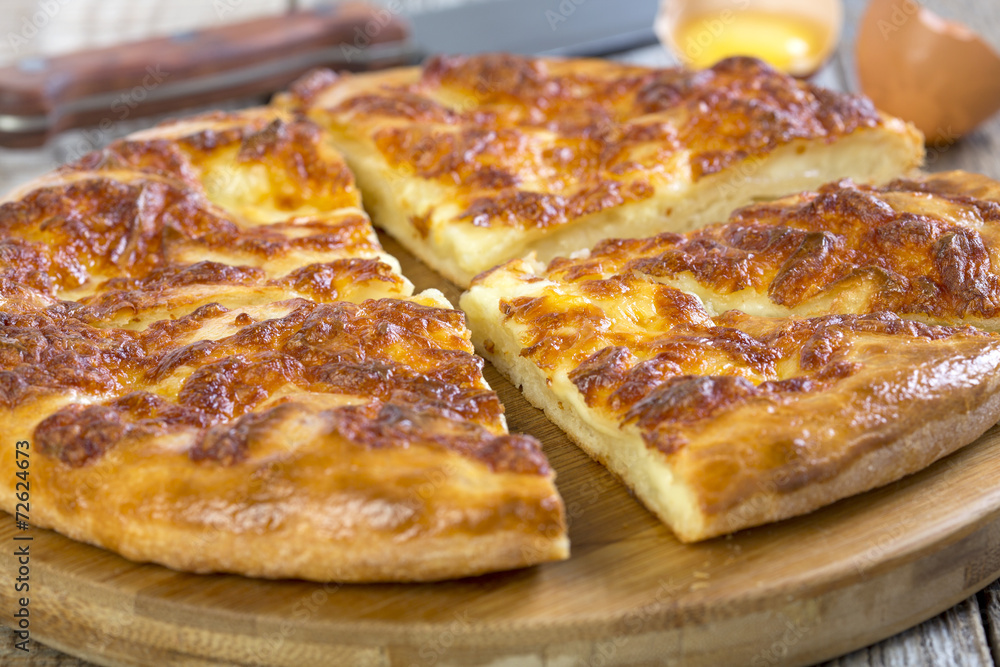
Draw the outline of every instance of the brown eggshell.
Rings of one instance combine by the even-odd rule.
[[[971,130],[1000,108],[1000,57],[993,48],[967,27],[943,19],[912,0],[871,0],[859,27],[856,50],[857,66],[861,90],[883,111],[912,122],[925,134],[929,143],[950,143]]]

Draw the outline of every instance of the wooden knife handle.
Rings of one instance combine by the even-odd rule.
[[[0,146],[40,146],[51,134],[74,127],[84,127],[244,97],[268,94],[284,87],[313,66],[325,65],[343,69],[368,69],[407,61],[409,29],[402,19],[387,10],[358,2],[269,17],[219,27],[48,58],[27,58],[0,70]],[[390,44],[393,56],[379,58]]]

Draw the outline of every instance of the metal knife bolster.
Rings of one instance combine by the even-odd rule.
[[[413,62],[417,53],[404,20],[384,9],[353,3],[330,8],[302,11],[205,30],[43,59],[30,58],[0,69],[0,147],[33,147],[42,145],[53,134],[70,128],[99,125],[234,99],[267,95],[283,88],[312,67],[329,66],[338,69],[363,70]]]

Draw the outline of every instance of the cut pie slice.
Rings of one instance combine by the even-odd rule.
[[[435,289],[414,296],[396,261],[381,250],[345,165],[313,124],[269,109],[194,118],[130,137],[17,191],[0,208],[0,427],[3,431],[4,510],[15,512],[16,461],[30,455],[31,522],[133,558],[191,571],[343,581],[419,581],[464,576],[564,558],[568,552],[563,507],[538,441],[507,432],[501,404],[483,378],[463,317]]]
[[[834,501],[896,480],[975,440],[1000,418],[1000,339],[970,327],[946,328],[905,320],[889,312],[774,318],[748,315],[734,309],[712,317],[696,296],[661,283],[627,263],[622,269],[558,260],[547,270],[516,259],[478,277],[461,299],[478,348],[585,451],[611,469],[684,541],[695,541],[811,511]]]
[[[417,256],[453,282],[465,286],[477,273],[533,250],[542,261],[589,246],[605,237],[640,237],[663,231],[685,231],[722,218],[738,206],[812,187],[836,178],[851,177],[864,182],[883,182],[919,165],[923,155],[922,136],[911,126],[876,111],[866,99],[824,90],[774,71],[760,61],[743,58],[728,59],[708,70],[654,69],[596,60],[537,59],[501,54],[433,58],[423,67],[341,77],[324,70],[305,77],[281,103],[304,110],[326,129],[354,171],[373,219]]]
[[[964,172],[948,172],[895,181],[878,188],[842,181],[825,185],[819,189],[738,210],[725,222],[682,235],[668,233],[645,239],[609,240],[570,258],[557,259],[547,273],[557,279],[577,280],[633,271],[647,278],[696,294],[712,315],[734,309],[760,316],[815,315],[891,311],[909,319],[944,325],[970,324],[991,331],[1000,330],[1000,189],[1000,183],[981,175]]]

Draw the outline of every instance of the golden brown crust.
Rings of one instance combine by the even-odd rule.
[[[643,173],[682,147],[690,153],[695,179],[799,137],[835,139],[862,127],[875,127],[883,121],[868,99],[833,93],[792,78],[750,58],[730,58],[708,70],[652,69],[587,61],[550,61],[503,54],[478,56],[438,56],[429,60],[415,81],[381,86],[376,81],[324,111],[331,122],[351,122],[373,132],[372,139],[389,164],[412,166],[414,175],[447,183],[468,207],[461,218],[478,225],[544,226],[623,203],[619,190],[650,192],[653,186]],[[537,191],[518,188],[524,180],[519,172],[530,167],[533,172],[556,173],[551,182],[564,184],[572,193],[567,197],[553,193],[530,201]],[[552,132],[556,138],[540,157],[532,156],[531,129]],[[309,98],[299,94],[293,101],[302,105],[322,104],[322,96],[310,87]],[[337,85],[352,85],[347,74],[339,80],[330,79],[324,94],[336,96]],[[657,148],[642,159],[635,155],[643,145]],[[501,201],[521,204],[510,212]],[[455,95],[466,103],[446,104]],[[407,124],[384,123],[398,118]]]
[[[352,397],[369,402],[363,413],[371,423],[355,427],[353,441],[366,446],[407,446],[411,439],[426,438],[420,417],[454,417],[468,424],[467,430],[439,439],[442,446],[470,454],[495,469],[520,466],[520,471],[546,475],[550,470],[537,459],[504,463],[509,454],[498,445],[520,441],[508,435],[481,451],[475,444],[485,436],[473,424],[494,433],[502,431],[502,408],[495,394],[481,385],[482,361],[470,352],[460,313],[388,298],[359,304],[341,303],[319,305],[306,301],[284,317],[248,324],[232,335],[218,340],[199,339],[190,326],[204,326],[214,318],[232,318],[229,310],[218,305],[202,307],[187,317],[167,323],[155,323],[142,332],[95,328],[68,317],[56,324],[51,317],[39,322],[24,318],[0,329],[10,346],[0,368],[11,380],[3,403],[16,409],[28,396],[53,391],[77,390],[91,394],[117,394],[130,386],[155,387],[175,380],[179,388],[174,401],[140,390],[107,402],[85,406],[74,403],[44,420],[35,430],[36,444],[42,452],[71,465],[82,465],[132,435],[144,436],[177,428],[225,426],[223,430],[201,433],[192,451],[192,459],[238,460],[246,456],[246,440],[234,441],[232,434],[246,426],[232,421],[250,413],[280,388]],[[380,433],[377,408],[386,406],[407,412],[411,430]],[[181,328],[196,342],[178,346],[170,334]],[[227,440],[224,455],[214,456],[220,438]]]
[[[377,221],[410,246],[428,247],[433,266],[455,280],[458,271],[471,272],[461,282],[500,260],[523,254],[525,245],[562,234],[584,221],[647,201],[641,214],[662,219],[660,229],[680,228],[690,221],[671,219],[669,191],[694,193],[697,183],[747,162],[754,173],[761,169],[757,162],[783,147],[823,146],[865,132],[903,137],[908,131],[902,124],[880,115],[867,99],[826,91],[778,72],[750,58],[729,58],[709,70],[651,69],[601,61],[540,59],[503,54],[438,56],[420,68],[357,76],[313,74],[282,99],[285,106],[308,109],[311,116],[324,125],[352,161],[362,186],[373,193],[373,199],[392,198],[401,212],[378,211]],[[483,255],[483,261],[456,270],[443,256],[458,249]],[[915,148],[893,174],[906,169],[919,160]],[[376,178],[395,182],[391,192],[382,192]],[[493,245],[511,246],[494,259]],[[812,168],[826,173],[822,158]]]
[[[844,181],[770,203],[749,206],[734,213],[729,221],[683,235],[669,234],[642,240],[610,240],[597,245],[586,259],[557,259],[549,268],[553,274],[570,281],[630,270],[676,286],[687,275],[703,288],[698,294],[715,310],[725,309],[725,296],[748,290],[743,308],[765,301],[759,312],[767,312],[768,303],[796,312],[822,312],[830,301],[843,294],[838,309],[861,313],[886,310],[949,325],[967,321],[993,330],[1000,307],[1000,283],[993,268],[1000,257],[1000,185],[981,176],[960,172],[893,181],[880,189]]]
[[[165,126],[120,141],[23,189],[0,206],[0,424],[32,445],[32,522],[134,557],[185,569],[344,581],[419,580],[463,576],[566,557],[567,547],[562,505],[537,439],[507,433],[501,403],[484,380],[462,316],[434,291],[414,296],[395,259],[383,252],[363,211],[349,171],[314,124],[274,111],[252,110],[237,114],[212,114]],[[13,449],[0,452],[5,470],[14,471]]]
[[[885,354],[892,345],[916,345],[918,341],[974,340],[973,347],[990,344],[989,337],[973,329],[938,328],[906,320],[885,312],[869,315],[835,315],[806,319],[759,319],[731,310],[711,320],[692,296],[629,274],[612,278],[621,288],[609,296],[601,281],[583,281],[571,293],[583,295],[580,305],[569,306],[565,286],[554,286],[541,292],[541,296],[499,300],[500,319],[519,332],[520,355],[542,369],[563,370],[590,409],[600,411],[621,425],[634,424],[648,444],[669,455],[677,451],[722,413],[749,404],[787,405],[801,402],[806,394],[826,391],[871,366],[856,359],[860,343],[871,337],[884,341],[874,354]],[[617,309],[634,312],[643,303],[653,303],[656,315],[643,317],[638,329],[614,315],[612,308],[601,300],[616,300]]]
[[[651,239],[602,243],[587,258],[554,260],[545,272],[517,260],[478,277],[461,301],[482,349],[583,447],[625,480],[684,540],[695,540],[808,511],[844,496],[892,481],[975,439],[1000,417],[1000,341],[972,327],[940,327],[905,319],[885,310],[869,314],[831,314],[811,318],[751,316],[734,309],[712,316],[698,297],[658,281],[641,249],[685,244],[685,236],[667,235]],[[858,467],[877,460],[878,470]]]

